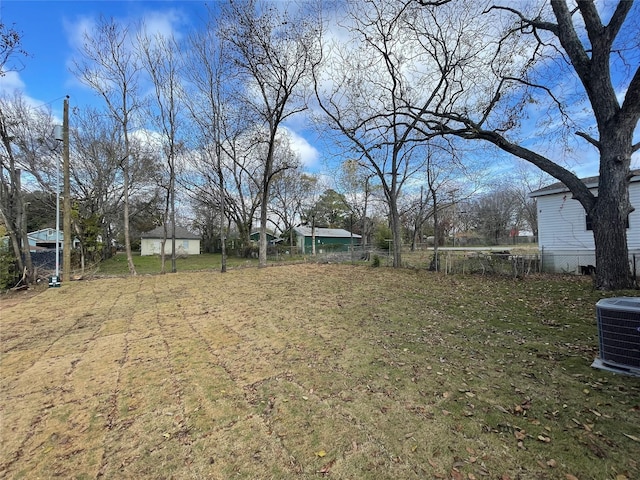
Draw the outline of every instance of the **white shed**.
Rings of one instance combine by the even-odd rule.
[[[176,238],[175,242],[177,255],[195,255],[200,254],[200,237],[192,233],[181,227],[176,226]],[[141,235],[141,256],[150,255],[161,255],[161,242],[164,234],[163,227],[161,226]],[[171,227],[167,227],[167,237],[165,245],[165,255],[172,255]]]
[[[581,273],[589,272],[591,267],[595,267],[595,247],[593,235],[584,208],[572,195],[568,188],[561,183],[556,183],[530,193],[537,203],[538,223],[538,240],[545,270],[554,272]],[[629,226],[627,230],[627,237],[630,259],[635,255],[636,261],[640,263],[640,170],[635,170],[629,185],[630,202],[635,209],[629,216]],[[581,179],[595,195],[597,193],[598,177]]]

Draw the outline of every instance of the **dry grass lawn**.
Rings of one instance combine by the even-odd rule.
[[[447,276],[421,271],[338,265],[297,265],[260,269],[117,278],[73,283],[18,301],[0,303],[0,413],[1,417],[0,478],[129,479],[276,479],[301,478],[368,479],[640,479],[640,380],[592,369],[590,365],[598,350],[594,303],[603,296],[582,279],[541,277],[522,280],[473,276]]]

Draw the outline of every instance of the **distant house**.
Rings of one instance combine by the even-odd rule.
[[[200,237],[179,226],[176,226],[175,240],[176,250],[176,254],[196,255],[200,253]],[[141,256],[161,255],[161,243],[164,233],[164,228],[161,226],[141,235]],[[167,233],[167,237],[165,245],[165,255],[172,255],[171,227],[168,227]]]
[[[316,253],[325,253],[325,250],[335,249],[335,245],[340,245],[347,246],[351,244],[352,237],[354,245],[359,245],[361,242],[361,236],[343,229],[321,228],[315,228]],[[312,236],[313,234],[311,226],[301,226],[293,228],[297,239],[296,243],[299,250],[302,254],[307,254],[312,252]]]
[[[571,193],[565,185],[558,182],[530,193],[530,197],[537,201],[539,247],[542,254],[544,269],[548,271],[579,273],[590,271],[590,266],[595,268],[595,246],[589,218],[581,204],[573,198]],[[635,255],[640,261],[640,170],[635,170],[629,185],[630,203],[635,209],[629,216],[629,225],[627,231],[627,239],[630,256]],[[581,179],[593,194],[597,195],[598,177]]]
[[[268,244],[272,244],[277,242],[278,238],[274,233],[268,230],[267,229],[266,235]],[[258,231],[252,231],[250,234],[250,240],[255,242],[259,242],[260,238],[260,232]]]
[[[31,252],[47,250],[55,250],[57,240],[59,243],[59,249],[63,250],[64,235],[61,229],[57,235],[55,228],[45,228],[27,234]],[[77,248],[79,244],[79,240],[74,238],[72,248]]]

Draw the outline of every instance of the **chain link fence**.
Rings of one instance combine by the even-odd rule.
[[[488,274],[507,275],[518,277],[541,273],[591,275],[595,274],[595,254],[552,254],[538,251],[536,248],[501,247],[443,247],[436,251],[431,247],[424,247],[413,250],[405,249],[402,253],[402,263],[405,268],[420,268],[452,274]],[[315,256],[307,255],[301,259],[307,262],[330,263],[367,263],[378,266],[391,266],[393,262],[393,252],[388,249],[380,249],[370,246],[356,246],[342,245],[329,251],[317,252]],[[629,258],[630,268],[635,278],[640,278],[640,253],[630,253]],[[286,259],[280,256],[281,261]]]

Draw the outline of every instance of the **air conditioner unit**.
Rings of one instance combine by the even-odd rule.
[[[599,339],[599,357],[595,359],[592,366],[598,368],[618,373],[640,376],[640,297],[619,297],[615,298],[602,299],[596,303],[596,310]]]

